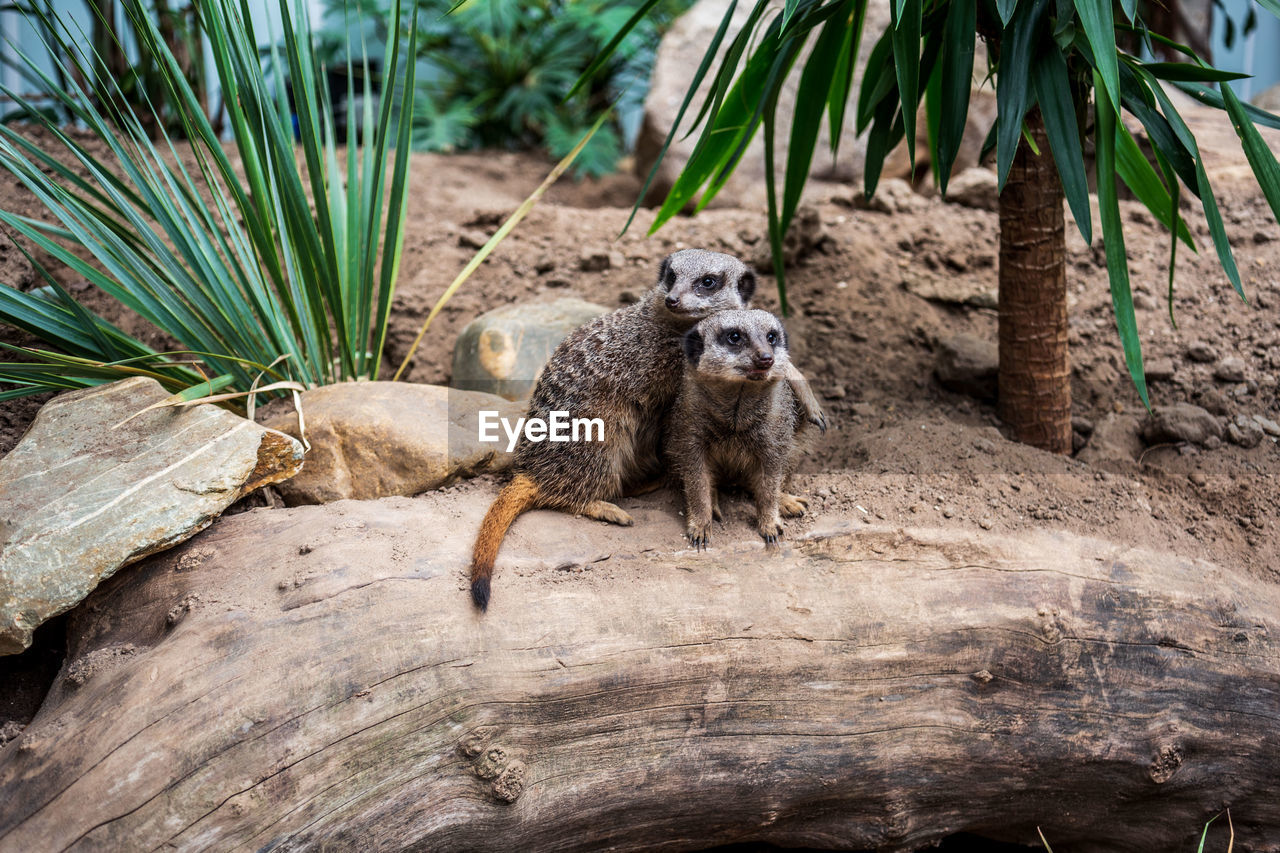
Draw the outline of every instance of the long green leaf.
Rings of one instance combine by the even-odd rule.
[[[1171,81],[1178,88],[1185,92],[1198,101],[1206,105],[1225,110],[1226,106],[1222,95],[1202,83],[1193,82]],[[1275,129],[1280,129],[1280,117],[1248,103],[1240,103],[1243,112],[1252,122]]]
[[[1116,122],[1115,167],[1119,176],[1134,194],[1167,229],[1175,232],[1180,239],[1194,251],[1195,246],[1188,229],[1181,217],[1171,218],[1170,211],[1171,195],[1127,128],[1120,122]]]
[[[1119,207],[1116,183],[1116,156],[1115,143],[1117,131],[1116,115],[1112,106],[1099,99],[1095,104],[1096,140],[1096,164],[1098,175],[1098,201],[1113,308],[1128,371],[1144,405],[1150,408],[1140,343],[1130,286],[1122,223]],[[1095,70],[1095,87],[1102,86],[1101,73]]]
[[[871,50],[860,87],[857,109],[856,129],[859,134],[863,133],[876,114],[879,106],[885,98],[892,97],[896,102],[896,74],[894,68],[892,34],[887,29]]]
[[[784,234],[792,219],[808,176],[831,83],[836,77],[845,46],[848,23],[847,17],[832,17],[821,30],[801,75],[789,142],[780,220]],[[766,175],[772,175],[772,170],[766,169]],[[766,107],[765,116],[770,115]]]
[[[1160,85],[1150,74],[1136,71],[1127,63],[1121,65],[1122,100],[1124,107],[1142,123],[1153,149],[1166,158],[1183,183],[1194,195],[1199,196],[1198,183],[1195,170],[1194,154],[1175,133],[1168,120],[1155,109],[1156,96],[1152,89]]]
[[[1092,227],[1088,185],[1070,80],[1066,60],[1054,46],[1040,52],[1032,64],[1032,81],[1063,190],[1079,230],[1086,243],[1092,244]]]
[[[1239,272],[1226,232],[1224,223],[1194,136],[1162,88],[1151,78],[1146,81],[1150,84],[1173,131],[1179,140],[1194,155],[1198,192],[1219,260],[1234,289],[1244,299],[1244,294]],[[1139,71],[1140,75],[1146,72]]]
[[[1031,101],[1030,69],[1032,59],[1048,0],[1028,0],[1019,5],[1002,37],[1001,56],[997,79],[997,170],[999,191],[1003,191],[1021,136],[1024,116]]]
[[[849,9],[843,44],[840,49],[840,60],[832,79],[828,95],[828,110],[831,153],[833,158],[837,157],[843,133],[844,119],[852,87],[852,80],[864,25],[867,7],[865,0],[848,0],[847,5]]]
[[[976,0],[952,0],[948,8],[944,29],[941,51],[940,111],[935,169],[942,193],[945,195],[952,169],[959,151],[967,121],[975,51],[976,13]]]
[[[1182,62],[1148,62],[1142,64],[1146,70],[1159,79],[1170,81],[1219,82],[1250,78],[1251,75],[1241,72],[1230,72],[1208,66]]]
[[[894,65],[902,111],[909,161],[913,173],[915,168],[916,116],[920,98],[920,63],[922,8],[922,0],[898,0],[892,27],[892,41]]]
[[[1074,5],[1093,55],[1093,62],[1099,78],[1099,84],[1094,84],[1098,99],[1102,100],[1104,95],[1112,110],[1118,115],[1120,107],[1120,96],[1118,51],[1115,40],[1115,29],[1112,8],[1112,0],[1074,0]]]
[[[1234,128],[1241,141],[1243,149],[1255,176],[1267,199],[1277,220],[1280,221],[1280,167],[1275,156],[1250,119],[1242,104],[1229,85],[1224,83],[1221,88],[1226,110]]]

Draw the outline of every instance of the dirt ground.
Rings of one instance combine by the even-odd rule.
[[[1225,440],[1212,450],[1181,443],[1146,447],[1136,436],[1146,414],[1127,376],[1112,314],[1100,237],[1091,249],[1068,223],[1073,409],[1082,448],[1075,458],[1054,456],[1005,439],[993,403],[943,389],[933,374],[941,343],[962,332],[995,341],[997,214],[941,201],[926,187],[869,209],[859,205],[860,187],[817,183],[806,197],[816,212],[812,249],[787,275],[793,314],[787,321],[795,359],[824,400],[832,427],[805,463],[800,485],[811,501],[812,517],[788,523],[792,536],[828,516],[861,518],[870,523],[991,530],[1005,534],[1034,527],[1059,529],[1246,568],[1260,577],[1275,578],[1280,570],[1279,448],[1271,435],[1249,449]],[[1167,235],[1138,203],[1122,202],[1138,317],[1147,364],[1160,366],[1150,390],[1155,405],[1191,402],[1228,421],[1240,414],[1280,420],[1276,380],[1280,368],[1280,231],[1221,113],[1195,118],[1250,302],[1236,298],[1218,264],[1202,216],[1186,207],[1200,253],[1179,252],[1174,329],[1165,306]],[[651,286],[661,257],[680,247],[704,247],[756,259],[767,250],[763,209],[724,207],[674,221],[647,238],[653,212],[641,210],[629,232],[619,238],[640,183],[626,173],[599,182],[558,184],[445,308],[413,361],[412,382],[447,383],[454,337],[468,321],[501,304],[576,296],[611,307],[623,305]],[[386,361],[394,371],[430,307],[483,241],[541,179],[550,165],[535,155],[414,155],[409,227]],[[0,402],[0,452],[11,449],[34,414],[38,400]],[[75,294],[155,345],[164,339],[114,309],[65,270],[53,270]],[[0,253],[3,282],[29,288],[36,281],[20,252],[5,244]],[[37,216],[36,203],[11,177],[0,177],[0,205]],[[751,536],[745,502],[739,502],[721,536]],[[661,491],[632,503],[679,510],[676,495]],[[759,306],[776,310],[775,279],[763,275]],[[1243,359],[1244,380],[1221,380],[1223,359]],[[484,479],[450,487],[461,491],[494,488]],[[3,340],[23,340],[11,330],[0,330]]]

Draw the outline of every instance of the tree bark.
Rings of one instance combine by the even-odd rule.
[[[1026,117],[1026,126],[1040,153],[1038,157],[1022,139],[1000,198],[998,415],[1018,441],[1064,455],[1072,452],[1071,403],[1065,261],[1064,196],[1038,108]]]
[[[548,513],[532,513],[508,536],[489,614],[478,615],[468,601],[465,576],[469,540],[488,494],[478,491],[438,502],[397,500],[251,512],[227,518],[180,548],[116,575],[76,612],[69,634],[68,664],[37,718],[0,756],[0,851],[103,849],[370,850],[685,850],[749,840],[823,848],[913,850],[960,831],[1035,845],[1039,826],[1056,851],[1193,849],[1204,822],[1230,807],[1239,850],[1280,851],[1280,594],[1274,586],[1226,568],[1064,535],[1033,534],[1016,540],[949,532],[874,530],[852,520],[773,552],[749,542],[704,553],[654,551],[653,530],[609,528]]]

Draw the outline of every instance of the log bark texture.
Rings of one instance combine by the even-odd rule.
[[[1230,806],[1240,850],[1280,851],[1280,596],[1274,586],[1220,566],[1062,535],[1031,534],[1019,540],[836,522],[773,553],[748,540],[701,554],[675,551],[680,522],[668,509],[626,531],[543,512],[529,514],[513,529],[499,563],[493,607],[482,617],[468,603],[465,573],[470,537],[490,494],[478,490],[449,501],[399,499],[247,513],[225,519],[181,548],[121,573],[97,591],[71,624],[68,663],[36,720],[0,753],[0,850],[685,850],[750,839],[821,848],[911,850],[961,830],[1031,844],[1040,826],[1056,850],[1191,850],[1205,821]]]

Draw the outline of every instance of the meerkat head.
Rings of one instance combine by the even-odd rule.
[[[758,310],[734,310],[718,312],[700,321],[684,336],[684,350],[689,368],[699,381],[715,380],[727,382],[772,382],[784,377],[789,360],[786,334],[780,320],[768,311]]]
[[[663,259],[659,272],[657,292],[661,300],[661,307],[674,319],[682,323],[692,323],[720,311],[746,308],[756,286],[755,273],[737,258],[727,254],[694,249],[674,253]]]

